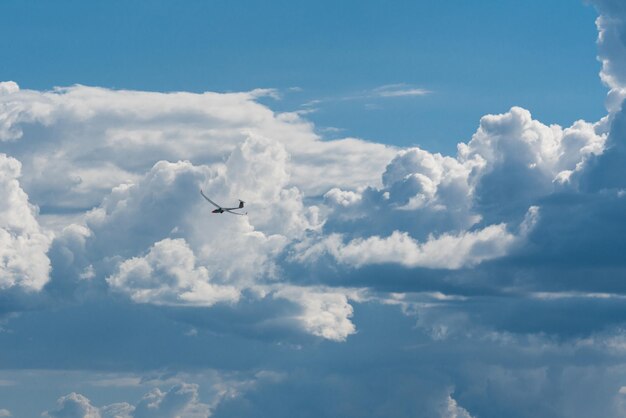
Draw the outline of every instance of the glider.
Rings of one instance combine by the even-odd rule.
[[[222,207],[210,199],[203,193],[202,189],[200,189],[200,192],[203,197],[209,202],[217,208],[211,212],[220,214],[226,212],[236,215],[243,216],[247,215],[247,212],[243,213],[239,213],[234,211],[234,210],[241,209],[244,207],[245,202],[239,199],[239,203],[240,202],[238,207],[232,207],[228,208],[226,207]]]

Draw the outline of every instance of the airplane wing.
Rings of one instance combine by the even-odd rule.
[[[227,211],[234,210],[238,210],[243,208],[245,202],[239,199],[240,203],[240,205],[236,207],[223,207],[222,209],[226,210]]]
[[[203,197],[209,202],[215,206],[219,209],[224,209],[221,207],[210,199],[203,193],[202,189],[200,189],[200,192]]]
[[[227,212],[235,215],[244,216],[248,215],[247,214],[247,212],[243,213],[234,212],[233,210],[229,209],[223,209]],[[237,209],[239,208],[235,208],[233,209]]]

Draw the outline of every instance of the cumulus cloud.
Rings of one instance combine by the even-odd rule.
[[[361,194],[351,191],[344,191],[338,188],[333,188],[324,194],[324,199],[328,201],[333,205],[339,205],[345,207],[347,207],[356,203],[363,198],[362,197]]]
[[[485,116],[471,142],[460,144],[457,157],[447,157],[416,148],[398,151],[380,174],[380,180],[352,189],[328,188],[321,206],[305,204],[304,183],[293,175],[299,165],[284,143],[252,133],[234,148],[224,162],[197,165],[189,161],[159,161],[146,172],[115,186],[96,208],[86,213],[83,225],[75,224],[60,231],[49,252],[57,268],[50,289],[62,288],[70,276],[77,283],[105,279],[110,288],[136,302],[176,306],[210,306],[219,302],[237,303],[245,290],[262,298],[266,296],[265,281],[290,280],[281,269],[280,258],[286,249],[296,249],[289,259],[306,267],[328,253],[340,264],[360,268],[368,265],[393,263],[409,268],[453,269],[470,268],[484,262],[501,258],[522,247],[539,219],[538,202],[560,188],[567,187],[592,157],[602,154],[606,137],[582,120],[567,129],[535,122],[526,110],[515,108],[505,114]],[[323,297],[335,302],[309,303],[278,282],[268,287],[269,293],[298,304],[304,313],[293,318],[309,333],[340,342],[355,331],[345,294],[329,292]],[[219,202],[227,202],[235,196],[248,201],[249,217],[222,217],[210,215],[211,207],[197,195],[201,187]]]
[[[601,79],[610,89],[607,99],[607,109],[612,113],[618,111],[621,107],[621,103],[626,95],[626,43],[624,40],[624,34],[626,31],[626,20],[624,17],[624,6],[619,0],[593,0],[592,3],[597,7],[601,15],[597,18],[596,23],[599,33],[597,42],[599,51],[598,58],[602,64],[602,69],[600,73]]]
[[[133,301],[141,303],[168,304],[175,305],[182,304],[206,306],[210,306],[218,302],[236,302],[240,296],[238,289],[232,286],[221,286],[210,283],[208,271],[205,267],[197,267],[195,257],[192,251],[183,239],[166,239],[156,243],[145,257],[137,257],[124,261],[119,267],[118,273],[107,278],[107,282],[115,290],[128,294]]]
[[[113,190],[100,207],[91,212],[87,218],[87,225],[93,233],[86,245],[86,250],[96,268],[99,260],[103,271],[112,271],[118,259],[124,260],[144,254],[156,243],[167,238],[184,238],[196,257],[200,259],[198,263],[208,269],[207,273],[219,280],[248,280],[271,268],[271,260],[267,258],[282,247],[287,239],[282,235],[256,231],[247,217],[211,214],[213,207],[200,196],[199,191],[203,184],[208,184],[204,189],[219,202],[234,200],[223,185],[223,177],[219,176],[210,181],[211,173],[206,167],[197,167],[188,162],[169,163],[164,161],[156,164],[150,172],[136,184],[123,185]],[[263,202],[268,206],[273,202]]]
[[[19,109],[15,108],[3,100],[0,106],[1,113],[0,114],[0,141],[8,141],[20,138],[22,134],[21,128],[13,126],[18,119]],[[14,81],[7,81],[3,82],[0,82],[0,95],[5,97],[10,95],[19,91],[19,86]]]
[[[508,250],[519,241],[517,237],[508,232],[503,224],[490,226],[478,231],[468,232],[458,235],[445,234],[438,237],[430,237],[428,241],[421,243],[417,242],[404,232],[394,231],[389,237],[381,238],[376,236],[365,239],[355,239],[344,245],[338,235],[331,236],[322,242],[306,250],[305,254],[299,255],[298,259],[306,261],[313,255],[318,256],[325,251],[332,254],[339,262],[359,267],[369,264],[397,263],[407,267],[422,267],[456,269],[477,264],[483,261],[499,257],[507,254]]]
[[[88,398],[78,393],[73,392],[57,400],[57,409],[49,411],[43,413],[43,416],[47,418],[102,418],[99,409],[93,406]]]
[[[152,391],[143,397],[143,398],[135,407],[133,418],[175,418],[181,416],[193,418],[207,418],[210,414],[209,406],[198,401],[198,386],[194,384],[189,384],[183,383],[173,386],[168,392],[163,392],[158,389]]]
[[[292,240],[303,239],[305,231],[316,231],[325,222],[322,239],[340,261],[359,266],[373,263],[396,262],[410,267],[459,268],[506,255],[519,239],[513,236],[530,208],[581,169],[587,159],[602,152],[605,138],[592,125],[581,121],[566,129],[556,126],[546,126],[532,119],[528,111],[514,107],[506,114],[484,116],[477,132],[467,144],[460,144],[457,157],[447,157],[418,149],[402,150],[391,160],[378,180],[368,180],[352,190],[329,186],[325,195],[329,217],[325,220],[324,209],[305,205],[302,190],[311,190],[298,171],[319,165],[333,171],[333,164],[317,164],[325,146],[338,147],[339,141],[322,145],[314,136],[301,134],[297,145],[261,136],[258,129],[233,148],[224,148],[231,154],[224,164],[201,152],[203,164],[159,162],[143,175],[149,159],[162,155],[171,158],[178,155],[167,147],[173,138],[137,139],[113,136],[103,161],[131,174],[124,177],[107,176],[117,184],[99,207],[86,216],[87,235],[85,253],[99,253],[100,261],[80,256],[79,276],[86,277],[97,275],[99,269],[110,277],[116,277],[116,265],[148,253],[154,244],[168,238],[183,238],[202,266],[209,260],[221,277],[231,277],[243,263],[233,263],[197,232],[189,219],[200,213],[186,208],[193,189],[203,185],[220,201],[231,199],[233,194],[250,200],[250,222],[235,222],[238,228],[248,228],[246,241],[257,241],[257,250],[245,252],[257,256],[250,270],[265,272],[276,271],[271,260]],[[14,106],[16,101],[37,98],[55,108],[30,121],[55,125],[58,119],[49,115],[63,114],[71,120],[88,118],[96,130],[100,112],[124,119],[126,113],[110,110],[110,103],[139,106],[147,98],[168,103],[180,113],[189,113],[215,126],[229,126],[229,112],[199,110],[194,107],[208,98],[191,95],[154,95],[132,92],[115,92],[78,86],[48,93],[42,97],[30,90],[22,98],[19,88],[6,89],[6,106]],[[224,100],[236,108],[242,107],[259,112],[277,125],[283,123],[294,129],[301,129],[306,123],[271,114],[253,102],[255,95],[210,96],[212,100]],[[152,127],[164,115],[150,103],[133,115]],[[126,160],[129,150],[120,155],[116,154],[126,143],[144,151],[154,148],[161,151]],[[338,241],[336,232],[342,233],[347,243],[334,251],[331,244]],[[71,236],[71,228],[59,236],[55,251]],[[91,186],[80,180],[83,188],[94,190],[108,185]],[[87,102],[91,108],[78,111],[77,103]],[[306,174],[307,179],[318,177],[313,170]],[[81,165],[78,155],[69,165]],[[28,133],[23,134],[17,142],[27,141]],[[220,235],[235,236],[232,229]],[[23,126],[21,119],[11,126]],[[115,241],[117,248],[106,248]],[[433,253],[442,254],[438,262]],[[68,143],[56,143],[64,149]],[[106,256],[108,266],[101,265]],[[75,190],[68,195],[78,196]]]
[[[157,388],[148,393],[134,406],[125,402],[112,404],[101,407],[93,406],[88,398],[83,395],[73,392],[58,399],[56,409],[44,412],[42,416],[49,418],[173,418],[181,417],[198,418],[207,418],[210,414],[210,406],[199,401],[198,384],[178,383],[165,392]]]
[[[351,190],[331,189],[324,197],[330,210],[324,229],[328,235],[309,247],[300,245],[295,259],[308,260],[329,252],[339,261],[358,266],[376,263],[398,263],[408,267],[450,268],[454,269],[476,265],[483,261],[503,257],[520,247],[537,221],[543,199],[561,192],[578,190],[583,170],[603,153],[607,136],[590,123],[579,121],[564,129],[557,125],[547,126],[533,119],[527,110],[515,107],[505,114],[484,116],[477,131],[468,143],[459,143],[457,157],[444,156],[416,148],[399,151],[387,166],[381,177],[382,186]]]
[[[15,82],[4,82],[0,96],[0,137],[7,152],[24,164],[24,186],[29,194],[36,195],[36,203],[51,210],[86,208],[96,205],[110,189],[122,183],[135,181],[157,161],[191,159],[194,164],[220,165],[225,157],[250,136],[270,137],[284,146],[294,162],[293,178],[306,193],[324,191],[335,185],[345,186],[368,182],[394,152],[388,147],[355,139],[346,139],[324,142],[315,134],[313,126],[294,113],[276,113],[256,102],[260,92],[219,94],[215,93],[161,93],[114,90],[82,86],[59,88],[46,92],[19,89]],[[345,176],[346,163],[353,167],[351,175]]]
[[[341,340],[355,330],[349,319],[351,309],[344,296],[337,293],[338,302],[325,301],[314,308],[306,301],[282,291],[276,258],[289,242],[319,228],[318,209],[314,206],[305,206],[299,189],[289,186],[288,154],[280,143],[260,137],[251,137],[234,150],[223,166],[216,169],[183,161],[172,163],[161,161],[135,183],[123,184],[113,189],[100,206],[87,213],[84,225],[72,225],[62,230],[50,251],[58,271],[49,287],[51,290],[84,286],[104,279],[113,292],[125,295],[135,302],[169,306],[208,307],[220,302],[236,304],[244,291],[253,299],[279,295],[301,307],[304,313],[293,320],[306,331],[324,338]],[[249,217],[211,214],[213,207],[199,195],[201,187],[218,202],[227,202],[234,195],[246,200],[250,209]],[[334,293],[312,293],[315,298],[332,299]],[[337,319],[324,322],[324,315]],[[335,306],[339,306],[344,312],[334,312]],[[73,276],[74,284],[68,283],[68,276]]]
[[[89,202],[79,189],[104,197],[77,222],[59,230],[49,252],[55,268],[49,290],[61,292],[80,287],[99,287],[104,281],[113,292],[128,296],[134,302],[168,306],[210,307],[223,301],[237,308],[253,299],[287,300],[297,305],[300,313],[286,315],[308,333],[331,340],[344,341],[357,330],[351,319],[352,309],[345,292],[294,285],[298,271],[332,257],[337,265],[358,269],[377,264],[396,264],[405,268],[466,269],[522,251],[543,214],[542,199],[561,190],[578,190],[584,169],[604,152],[606,137],[594,124],[579,121],[569,128],[543,125],[522,108],[513,108],[505,114],[484,116],[476,133],[467,144],[459,144],[457,156],[451,157],[416,148],[397,151],[393,156],[385,146],[387,165],[379,167],[377,180],[353,172],[356,167],[371,171],[372,164],[355,161],[346,177],[346,164],[340,166],[327,158],[328,154],[366,160],[377,148],[354,140],[320,142],[301,119],[274,114],[256,103],[251,95],[161,95],[76,87],[43,94],[5,88],[5,106],[15,106],[15,101],[44,100],[52,108],[30,119],[16,119],[10,125],[25,130],[11,142],[15,154],[20,155],[31,124],[44,124],[53,137],[59,124],[70,131],[77,120],[88,120],[95,136],[104,135],[102,153],[87,167],[84,154],[69,157],[65,171],[82,170],[82,180],[59,194],[71,200]],[[240,132],[231,134],[213,154],[177,135],[162,137],[167,119],[186,133],[174,115],[144,103],[149,97],[190,118],[196,133],[206,124],[221,129],[235,124]],[[247,217],[215,216],[197,193],[201,187],[219,203],[245,199],[250,212]],[[101,184],[84,170],[106,171],[110,168],[127,174],[107,176],[112,184]],[[182,154],[170,146],[172,142],[199,155],[194,161],[174,159]],[[232,105],[234,115],[214,107],[210,112],[198,105],[224,101]],[[311,187],[308,180],[318,178],[318,170],[324,170],[326,186]],[[65,150],[71,144],[59,136],[50,145]],[[127,132],[139,123],[156,133]],[[207,144],[217,141],[214,131],[197,140]],[[292,144],[277,126],[299,135]],[[348,189],[329,180],[347,177]],[[306,191],[317,194],[316,205],[306,200]],[[33,172],[32,185],[49,177]],[[120,102],[128,114],[111,109],[111,104]],[[111,134],[109,117],[120,122]],[[282,265],[286,252],[290,253],[288,271]],[[366,153],[347,153],[349,147],[362,148]],[[241,133],[243,124],[257,127]],[[273,125],[269,130],[257,129],[259,125]],[[149,166],[150,160],[161,157],[165,158]],[[139,107],[131,112],[127,107],[133,104]],[[240,115],[242,107],[251,113]]]
[[[21,174],[21,164],[15,159],[0,153],[0,192],[3,197],[0,206],[0,289],[6,289],[16,286],[29,290],[40,290],[49,279],[50,262],[46,254],[48,250],[52,237],[41,228],[37,220],[37,208],[28,201],[28,197],[22,189],[18,180]]]
[[[250,138],[235,149],[222,169],[195,165],[188,161],[171,162],[159,161],[137,182],[118,185],[103,201],[101,205],[87,214],[85,223],[91,233],[85,244],[85,251],[93,258],[92,265],[107,257],[115,263],[115,257],[126,259],[143,254],[156,243],[166,238],[184,238],[202,265],[208,267],[210,275],[217,275],[219,280],[245,280],[265,274],[272,269],[272,257],[289,241],[318,226],[317,208],[304,206],[302,193],[296,188],[288,186],[287,157],[284,149],[279,143],[261,138]],[[201,188],[216,201],[224,205],[232,204],[238,198],[246,200],[251,213],[246,217],[212,214],[213,207],[199,195]]]
[[[348,302],[348,296],[339,290],[321,289],[313,289],[291,286],[280,288],[274,293],[274,297],[286,299],[296,303],[301,307],[301,311],[295,318],[310,333],[333,341],[345,341],[348,336],[356,332],[355,326],[350,319],[353,313],[353,308]]]
[[[603,152],[606,135],[597,133],[592,124],[579,121],[566,130],[556,125],[547,126],[533,119],[528,111],[520,108],[512,108],[508,113],[500,115],[488,115],[483,117],[478,130],[467,145],[459,144],[459,157],[463,162],[478,161],[478,169],[470,180],[473,184],[473,197],[474,205],[485,221],[492,222],[508,221],[520,217],[531,205],[536,204],[542,198],[558,191],[562,184],[567,182],[572,172],[581,171],[588,159]]]

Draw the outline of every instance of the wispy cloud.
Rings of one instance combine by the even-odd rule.
[[[251,97],[256,99],[259,98],[265,97],[269,97],[275,100],[279,100],[282,99],[282,95],[280,91],[276,89],[270,88],[258,88],[250,91],[249,93]]]
[[[311,100],[303,104],[302,106],[308,107],[330,102],[353,101],[379,99],[402,98],[424,96],[432,93],[432,91],[403,83],[399,83],[397,84],[390,84],[377,87],[357,93],[333,96]]]
[[[391,85],[386,85],[373,89],[371,97],[391,98],[398,97],[423,96],[431,93],[431,91],[421,88],[416,88],[406,84],[389,84]]]

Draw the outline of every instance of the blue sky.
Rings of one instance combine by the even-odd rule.
[[[321,129],[329,127],[341,129],[340,133],[324,131],[330,137],[350,135],[400,146],[418,145],[451,154],[457,142],[469,140],[482,114],[505,111],[514,105],[522,106],[547,123],[571,124],[576,119],[598,120],[602,115],[605,91],[597,77],[595,9],[581,1],[527,1],[522,5],[513,1],[401,1],[397,2],[369,1],[271,2],[189,1],[184,6],[170,1],[139,2],[135,1],[89,2],[65,1],[50,3],[4,2],[0,24],[0,40],[6,65],[0,67],[0,79],[14,80],[26,88],[44,89],[75,84],[156,91],[242,91],[261,87],[280,89],[285,98],[271,107],[291,111],[312,100],[325,100],[310,117]],[[343,101],[345,97],[361,96],[377,87],[401,83],[431,91],[431,95],[394,100],[366,99]],[[288,92],[289,87],[300,87],[302,91]]]
[[[0,218],[0,417],[66,418],[353,417],[497,418],[502,417],[622,417],[626,415],[626,267],[625,263],[626,163],[626,9],[621,0],[592,0],[589,5],[576,1],[384,2],[185,2],[185,8],[174,2],[1,2],[0,10]],[[218,215],[198,189],[224,206],[244,199],[248,216]]]

